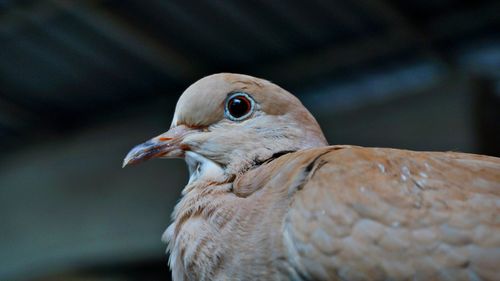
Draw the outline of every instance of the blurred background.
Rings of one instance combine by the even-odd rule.
[[[168,129],[176,101],[186,87],[203,76],[218,72],[238,72],[266,78],[296,94],[317,118],[331,144],[350,144],[426,150],[452,150],[500,156],[500,1],[405,0],[219,1],[132,1],[124,0],[64,1],[0,0],[0,280],[171,280],[160,236],[170,221],[170,214],[188,177],[183,161],[153,161],[131,168],[121,169],[121,161],[131,147]]]

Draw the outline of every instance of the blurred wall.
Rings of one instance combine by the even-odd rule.
[[[142,258],[162,258],[166,247],[160,241],[161,234],[170,221],[170,214],[187,177],[183,161],[153,161],[145,165],[121,169],[122,159],[131,147],[165,130],[168,124],[156,105],[156,111],[138,113],[135,117],[104,124],[53,140],[33,144],[29,148],[10,153],[0,161],[0,219],[1,223],[0,258],[0,280],[17,279],[21,280],[67,269],[115,263],[135,261]]]

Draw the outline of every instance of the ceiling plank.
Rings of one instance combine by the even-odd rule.
[[[149,36],[115,15],[96,5],[82,2],[76,4],[61,0],[53,0],[51,2],[81,21],[94,30],[130,53],[151,65],[170,77],[180,81],[191,78],[200,72],[201,67],[191,60],[184,57],[174,50],[163,44],[160,44],[156,39]]]
[[[276,61],[270,64],[257,66],[256,71],[259,75],[272,78],[277,81],[291,83],[295,81],[304,81],[346,67],[351,66],[368,61],[374,58],[390,55],[405,48],[408,48],[412,46],[411,40],[408,40],[401,34],[388,33],[383,35],[373,36],[369,38],[362,38],[351,42],[334,44],[325,48],[320,51],[307,53],[302,55],[298,55],[293,59],[288,58],[283,61]]]

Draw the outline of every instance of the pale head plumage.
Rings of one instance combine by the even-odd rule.
[[[266,80],[239,74],[221,73],[208,76],[199,80],[186,89],[179,99],[176,108],[170,131],[139,146],[130,152],[124,162],[131,163],[155,157],[182,157],[197,154],[197,159],[206,159],[223,169],[226,175],[235,175],[241,173],[279,153],[328,145],[317,122],[296,97],[280,87]],[[254,105],[253,112],[245,119],[238,121],[230,120],[225,113],[225,104],[228,96],[236,92],[245,93],[253,99]],[[194,173],[198,167],[190,165],[190,171]],[[187,161],[191,163],[200,161]]]
[[[205,77],[190,86],[182,95],[177,104],[172,127],[183,125],[188,127],[201,128],[200,132],[186,136],[183,143],[193,151],[227,168],[228,173],[240,173],[255,164],[270,158],[274,154],[286,151],[293,151],[327,144],[319,126],[313,116],[308,112],[297,98],[278,86],[268,81],[245,75],[222,73]],[[254,112],[247,118],[241,121],[231,121],[224,114],[225,101],[229,95],[236,92],[242,92],[251,96],[255,102]]]

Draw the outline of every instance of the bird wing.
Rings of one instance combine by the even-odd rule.
[[[283,236],[288,261],[304,280],[400,280],[404,279],[425,280],[500,280],[500,171],[500,158],[452,152],[418,152],[393,149],[332,146],[326,149],[315,149],[305,152],[318,154],[303,168],[305,172],[301,183],[293,186],[291,204],[284,221]]]

